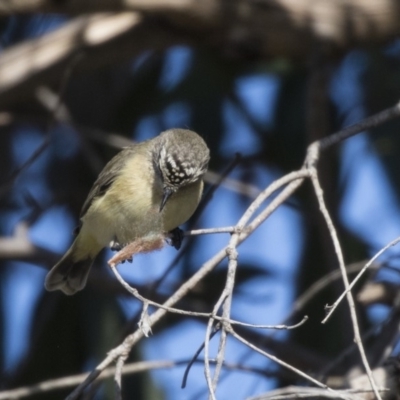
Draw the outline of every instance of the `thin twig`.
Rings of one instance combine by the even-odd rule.
[[[400,242],[400,237],[398,237],[385,246],[376,253],[365,265],[341,295],[330,307],[329,305],[329,311],[324,319],[321,323],[325,323],[343,299],[359,280],[364,273],[374,262],[374,261],[390,248]]]
[[[38,394],[46,393],[57,390],[64,389],[75,386],[88,376],[88,373],[82,373],[80,374],[43,381],[36,384],[3,391],[0,391],[0,400],[16,400],[32,396]],[[189,363],[204,363],[204,359],[194,358],[190,359],[182,359],[174,361],[169,360],[143,361],[125,364],[122,373],[124,375],[130,375],[138,373],[160,369],[169,369],[185,365]],[[276,371],[246,366],[235,363],[230,363],[224,362],[224,368],[231,370],[256,373],[262,376],[277,376]],[[98,378],[98,380],[104,380],[114,376],[116,368],[113,366],[105,369]]]
[[[164,310],[171,313],[193,317],[198,317],[210,319],[213,319],[222,323],[229,323],[229,324],[260,329],[264,329],[289,330],[294,329],[305,323],[309,317],[305,316],[300,322],[293,325],[286,325],[282,324],[276,325],[270,325],[246,323],[244,322],[231,319],[227,319],[222,316],[217,315],[215,311],[208,313],[184,310],[172,307],[169,307],[146,298],[141,295],[136,288],[134,288],[127,283],[120,274],[116,267],[111,266],[111,270],[116,276],[118,280],[124,288],[136,298],[144,304],[150,305]]]
[[[322,397],[332,399],[349,399],[354,400],[359,399],[359,396],[354,396],[357,394],[363,394],[372,392],[372,390],[364,389],[354,389],[338,390],[333,393],[323,389],[311,387],[290,386],[271,391],[267,393],[248,398],[247,400],[279,400],[305,398]],[[387,389],[383,388],[378,389],[383,392],[387,391]]]
[[[10,176],[1,184],[0,189],[0,198],[7,192],[10,190],[18,176],[27,169],[40,157],[50,144],[50,136],[47,132],[43,141],[40,145],[31,155],[20,167],[16,168]]]
[[[208,183],[213,184],[217,184],[222,187],[230,191],[252,199],[256,198],[261,192],[260,188],[252,184],[246,183],[236,179],[228,177],[225,177],[221,183],[221,175],[211,170],[210,170],[205,174],[204,180]]]
[[[320,278],[316,281],[296,299],[293,305],[293,309],[289,316],[284,320],[290,319],[292,315],[294,315],[303,309],[307,303],[319,293],[333,282],[341,278],[341,270],[333,270]],[[363,268],[365,262],[357,262],[346,266],[347,275],[358,272]],[[376,263],[373,267],[378,270],[379,266]]]
[[[182,381],[181,387],[182,389],[186,387],[187,380],[189,372],[191,368],[194,363],[198,358],[198,357],[203,350],[205,346],[205,342],[203,342],[194,355],[188,364],[185,370]],[[210,340],[220,331],[216,329],[211,333]]]
[[[231,307],[237,267],[238,252],[236,248],[239,238],[239,234],[232,235],[227,251],[228,259],[229,260],[228,265],[227,277],[224,291],[220,299],[223,303],[223,317],[225,320],[230,318],[231,312]],[[222,324],[222,330],[220,340],[217,356],[217,361],[213,379],[213,389],[215,392],[225,355],[227,335],[226,327],[227,323]]]
[[[88,373],[83,373],[81,374],[73,375],[56,379],[47,380],[36,384],[0,392],[0,400],[10,400],[23,398],[60,389],[63,389],[77,385],[88,376]],[[123,374],[132,374],[155,369],[168,368],[173,368],[178,364],[187,362],[187,360],[177,362],[160,360],[161,361],[145,361],[128,364],[124,366]],[[115,375],[116,367],[111,367],[104,369],[98,379],[103,380]]]
[[[236,226],[229,226],[227,227],[215,228],[199,229],[187,231],[183,232],[184,236],[190,236],[203,235],[209,234],[230,233],[239,233],[242,231]]]
[[[209,342],[212,336],[213,330],[214,329],[219,331],[221,326],[219,325],[214,328],[214,318],[217,314],[225,298],[224,294],[222,294],[216,303],[213,308],[212,315],[209,320],[207,326],[206,333],[206,337],[204,343],[204,370],[207,384],[209,392],[209,398],[215,400],[215,388],[211,376],[209,354]],[[221,332],[223,334],[223,328]]]
[[[122,400],[122,387],[121,378],[123,369],[124,361],[125,361],[123,356],[120,356],[117,360],[115,371],[114,379],[115,385],[115,400]]]
[[[360,122],[352,125],[337,132],[319,141],[321,151],[324,150],[336,144],[340,143],[349,138],[361,132],[378,126],[400,116],[400,101],[395,105],[380,112],[364,119]]]
[[[326,385],[300,370],[287,363],[273,355],[268,353],[254,345],[242,337],[234,331],[232,327],[226,327],[229,333],[239,341],[255,351],[263,355],[278,364],[288,369],[296,374],[313,383],[317,386],[323,388],[332,392],[334,392],[334,390],[330,388]]]

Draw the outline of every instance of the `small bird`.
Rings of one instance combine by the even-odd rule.
[[[195,132],[184,129],[171,129],[161,133],[155,138],[126,147],[108,162],[93,185],[83,206],[80,216],[80,225],[77,230],[78,233],[72,245],[63,257],[50,271],[46,276],[45,287],[48,291],[60,290],[69,296],[84,288],[93,262],[97,254],[113,241],[119,249],[135,241],[149,242],[149,246],[141,246],[147,251],[151,250],[151,242],[162,235],[164,239],[180,225],[189,219],[197,207],[203,191],[203,176],[207,170],[210,157],[209,150],[204,140]]]

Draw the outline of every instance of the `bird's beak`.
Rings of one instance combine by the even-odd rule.
[[[164,208],[167,202],[170,197],[174,192],[174,190],[169,187],[164,187],[163,191],[163,195],[159,211],[161,212]]]

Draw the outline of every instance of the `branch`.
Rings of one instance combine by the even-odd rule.
[[[18,399],[34,395],[75,386],[88,376],[88,373],[83,373],[81,374],[73,375],[61,378],[48,380],[32,385],[0,392],[0,400],[9,400]],[[127,375],[155,369],[168,368],[176,367],[177,362],[160,360],[161,361],[146,361],[133,363],[125,365],[123,373]],[[104,369],[99,378],[102,380],[106,379],[114,375],[116,369],[115,367],[112,367]]]
[[[214,306],[214,311],[210,313],[206,313],[184,310],[167,306],[146,298],[140,295],[139,291],[128,284],[123,278],[116,267],[112,265],[111,269],[123,287],[138,300],[143,303],[144,310],[139,324],[140,326],[143,316],[147,318],[146,313],[148,305],[165,310],[170,313],[187,316],[211,319],[224,323],[228,323],[233,325],[237,325],[254,328],[261,329],[289,330],[297,328],[302,325],[309,319],[305,315],[300,322],[293,325],[287,325],[283,324],[275,325],[269,325],[246,323],[217,315],[219,307]]]
[[[298,386],[290,386],[271,391],[267,393],[246,399],[249,400],[277,400],[309,398],[319,398],[321,397],[331,399],[342,399],[357,400],[364,399],[364,396],[360,397],[359,394],[365,394],[370,395],[372,390],[361,389],[354,389],[338,390],[334,392],[330,392],[324,389],[311,387],[307,388]],[[379,389],[382,393],[388,390],[384,388]]]
[[[310,177],[313,185],[320,209],[329,231],[338,261],[346,291],[347,300],[349,307],[354,334],[354,339],[358,347],[362,362],[369,378],[370,384],[378,400],[381,400],[379,391],[373,377],[372,372],[367,359],[362,341],[355,308],[355,303],[351,291],[347,290],[349,288],[349,284],[342,250],[334,224],[326,207],[323,195],[323,191],[320,185],[317,173],[316,164],[319,158],[320,142],[315,142],[309,146],[307,157],[305,164],[310,173]]]
[[[3,51],[0,60],[0,107],[9,106],[14,102],[20,102],[24,99],[29,98],[39,85],[47,85],[60,78],[78,53],[82,53],[83,57],[77,66],[78,70],[91,68],[109,64],[114,64],[124,58],[137,56],[146,50],[163,49],[173,44],[182,43],[182,39],[151,21],[144,22],[140,14],[127,12],[116,14],[106,14],[91,16],[84,16],[74,19],[56,30],[42,37],[32,39]]]
[[[300,370],[287,363],[273,355],[266,352],[257,347],[242,337],[233,330],[232,327],[226,327],[227,331],[234,337],[239,341],[258,353],[263,355],[276,363],[281,366],[290,370],[296,374],[313,383],[317,386],[333,393],[336,392],[330,388],[326,385]]]
[[[326,322],[342,300],[351,290],[368,268],[385,252],[390,248],[394,246],[400,242],[400,236],[389,243],[377,252],[364,266],[351,283],[341,295],[335,302],[332,306],[329,306],[329,311],[324,319],[322,323]]]
[[[62,1],[44,0],[39,1],[25,0],[8,0],[0,3],[0,14],[31,13],[42,13],[46,12],[76,14],[123,11],[134,11],[147,16],[157,16],[198,41],[206,42],[210,47],[218,47],[226,53],[237,55],[256,54],[262,57],[283,56],[299,58],[312,54],[317,44],[323,45],[325,49],[344,49],[361,44],[368,44],[387,41],[400,33],[398,0],[343,0],[339,2],[335,0],[299,0],[295,1],[285,0],[267,0],[261,1],[239,0],[234,1],[228,0],[117,0],[87,1],[66,0]],[[215,37],[221,38],[216,44]]]
[[[57,254],[39,246],[33,245],[29,237],[29,232],[28,225],[21,221],[16,227],[13,236],[9,237],[0,237],[0,260],[20,260],[32,262],[50,264],[57,261],[59,257]]]
[[[78,384],[88,376],[88,372],[65,377],[48,380],[35,384],[10,390],[0,391],[0,400],[16,400],[27,397],[56,390],[72,387]],[[179,366],[186,365],[191,362],[204,363],[202,359],[191,360],[187,359],[172,361],[168,360],[144,361],[126,364],[122,372],[123,375],[127,375],[160,369],[169,369]],[[276,376],[276,371],[269,371],[264,368],[253,368],[234,363],[224,363],[224,368],[231,370],[256,373],[262,376]],[[104,380],[115,375],[116,367],[109,367],[104,370],[98,378],[100,380]]]
[[[352,125],[337,132],[319,141],[319,146],[320,150],[324,150],[349,138],[363,131],[368,130],[374,128],[400,116],[400,102],[399,102],[393,106],[382,111],[376,114],[366,118],[360,122]]]
[[[176,44],[188,44],[219,49],[222,54],[246,57],[250,55],[269,59],[273,56],[282,56],[294,58],[306,58],[313,53],[318,42],[328,55],[333,50],[350,48],[359,43],[384,42],[400,34],[400,18],[397,0],[341,0],[314,0],[312,8],[309,0],[290,1],[286,0],[269,0],[261,1],[239,0],[234,1],[220,0],[197,1],[193,0],[113,0],[95,1],[7,0],[0,3],[0,14],[51,12],[83,15],[67,23],[61,28],[42,37],[30,40],[3,51],[0,61],[0,108],[29,98],[40,84],[48,86],[60,77],[73,55],[80,52],[86,55],[80,64],[80,69],[91,69],[110,64],[114,65],[123,59],[132,58],[148,50],[160,50]],[[100,13],[104,14],[87,16],[87,13]]]

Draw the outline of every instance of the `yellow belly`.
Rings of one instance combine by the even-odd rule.
[[[199,181],[195,183],[182,188],[169,199],[162,213],[163,227],[163,232],[168,232],[187,221],[192,215],[196,209],[201,198],[203,187],[203,181]]]

